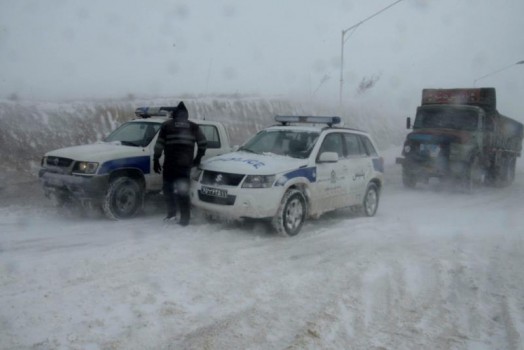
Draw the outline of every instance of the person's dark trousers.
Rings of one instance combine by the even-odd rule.
[[[188,224],[190,219],[190,195],[189,191],[190,181],[190,177],[191,167],[178,167],[174,169],[164,169],[164,177],[163,175],[164,182],[163,189],[166,201],[167,211],[168,209],[168,216],[173,213],[173,217],[176,212],[176,208],[180,209],[180,219],[179,223],[184,226]]]
[[[167,212],[167,219],[171,218],[176,216],[176,199],[174,191],[175,183],[175,179],[171,176],[167,176],[164,172],[163,179],[163,185],[162,189],[166,206]]]

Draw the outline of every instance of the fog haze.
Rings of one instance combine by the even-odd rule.
[[[0,0],[0,98],[51,100],[217,94],[254,94],[296,97],[339,104],[341,32],[391,4],[392,0],[354,1],[210,1],[69,1],[63,0],[35,1]],[[411,113],[418,102],[422,87],[470,87],[480,77],[505,67],[502,71],[477,81],[477,86],[497,87],[500,112],[521,120],[522,103],[518,100],[524,93],[524,65],[512,65],[524,59],[523,21],[524,3],[520,0],[488,1],[456,0],[404,0],[345,35],[343,103],[374,104]]]

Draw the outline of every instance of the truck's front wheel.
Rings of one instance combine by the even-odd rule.
[[[102,208],[105,215],[109,218],[115,220],[133,217],[142,208],[143,202],[143,191],[139,183],[135,180],[129,177],[119,177],[111,182],[103,201]]]
[[[415,187],[417,182],[417,176],[403,169],[402,174],[402,179],[403,185],[407,188],[413,188]]]
[[[481,163],[479,156],[474,156],[470,162],[466,174],[465,182],[465,186],[467,190],[472,190],[481,186],[485,184],[486,172]]]

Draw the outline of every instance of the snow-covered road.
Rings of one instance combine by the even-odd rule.
[[[376,218],[354,216],[349,210],[341,210],[307,223],[300,234],[293,238],[283,238],[270,233],[263,224],[209,223],[197,216],[187,228],[162,225],[163,211],[151,211],[142,217],[127,221],[113,222],[104,219],[60,215],[50,208],[30,204],[0,207],[0,349],[524,349],[524,171],[521,158],[515,184],[506,188],[485,188],[472,195],[431,184],[415,190],[402,189],[399,167],[393,164],[396,151],[387,156],[387,183]]]

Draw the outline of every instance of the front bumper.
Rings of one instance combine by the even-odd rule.
[[[45,196],[56,195],[65,196],[75,198],[81,200],[93,200],[102,198],[104,196],[109,184],[109,175],[75,175],[63,174],[50,171],[47,169],[40,169],[39,174],[39,180],[44,190]]]
[[[193,181],[191,188],[191,200],[193,205],[203,210],[226,218],[233,219],[252,218],[257,219],[270,218],[274,216],[278,209],[285,190],[283,187],[260,188],[254,189],[224,186],[218,187],[212,187],[212,189],[222,190],[213,192],[208,190],[206,195],[202,190],[202,184]],[[227,190],[227,196],[222,195],[220,198],[214,194]]]
[[[424,159],[412,159],[407,157],[405,158],[396,158],[396,164],[401,164],[403,168],[404,172],[419,177],[439,177],[462,176],[468,167],[464,161],[451,161],[443,157],[430,158]]]

